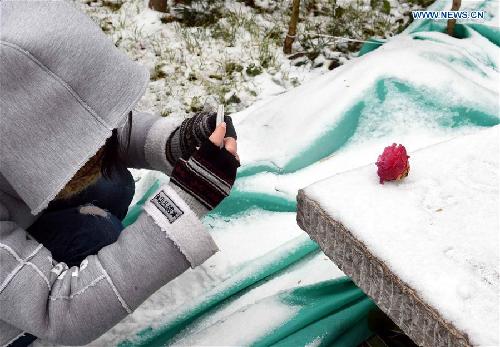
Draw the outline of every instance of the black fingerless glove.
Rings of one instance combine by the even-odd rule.
[[[165,150],[167,159],[173,167],[181,157],[187,160],[196,150],[196,148],[200,146],[204,140],[208,139],[216,127],[216,113],[201,112],[194,116],[183,121],[179,127],[175,130],[172,133],[167,141]],[[237,139],[237,135],[230,116],[225,116],[224,120],[226,124],[226,133],[225,137],[232,137]]]
[[[215,145],[209,140],[205,139],[202,143],[200,148],[187,160],[181,158],[174,167],[171,177],[172,188],[180,195],[199,217],[216,207],[229,193],[235,181],[237,169],[240,165],[236,158],[224,148],[220,148]]]

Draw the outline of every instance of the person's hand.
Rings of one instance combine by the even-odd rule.
[[[228,196],[236,177],[236,170],[240,166],[237,153],[236,140],[231,137],[226,137],[226,123],[221,123],[209,137],[202,142],[200,147],[193,154],[188,160],[180,158],[174,167],[171,178],[172,186],[193,210],[200,217],[217,206],[224,198]]]
[[[237,142],[235,137],[226,136],[227,129],[227,125],[224,121],[216,128],[209,138],[210,141],[221,148],[223,147],[230,153],[234,155],[239,163],[239,157],[237,153]],[[232,122],[231,125],[232,127]]]
[[[187,159],[194,153],[204,140],[208,139],[215,130],[216,126],[216,113],[201,112],[194,116],[183,121],[179,127],[173,131],[168,140],[165,149],[167,159],[173,167],[180,158]],[[225,138],[224,145],[228,142],[227,149],[236,155],[236,145],[237,135],[230,116],[225,116],[224,121],[226,124]]]

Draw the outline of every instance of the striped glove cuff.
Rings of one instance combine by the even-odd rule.
[[[240,166],[235,157],[224,148],[220,148],[215,145],[209,140],[205,139],[202,143],[200,148],[187,160],[181,158],[174,167],[171,178],[172,186],[200,217],[217,206],[229,193],[235,181],[237,168]]]
[[[194,116],[183,121],[179,127],[173,131],[167,141],[165,151],[167,159],[173,167],[181,157],[187,160],[196,150],[196,148],[200,146],[204,140],[208,139],[211,134],[215,129],[216,125],[216,113],[201,112]],[[237,139],[237,135],[230,116],[225,116],[224,120],[226,123],[226,137],[232,137]]]

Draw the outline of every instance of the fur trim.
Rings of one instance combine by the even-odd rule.
[[[72,178],[61,191],[57,194],[56,199],[67,199],[79,193],[89,186],[95,183],[101,176],[101,172],[102,160],[104,152],[104,147],[101,147],[94,156],[87,161],[84,166],[80,168]]]

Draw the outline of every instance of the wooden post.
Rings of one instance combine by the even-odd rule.
[[[456,19],[449,19],[447,23],[447,31],[448,35],[453,36],[455,36],[455,29]],[[461,4],[461,0],[453,0],[452,5],[451,11],[458,11],[460,8]]]
[[[167,12],[167,0],[149,0],[148,7],[156,11],[163,12]]]
[[[299,10],[300,0],[293,0],[292,7],[292,12],[290,20],[288,32],[285,38],[284,44],[283,51],[286,54],[291,54],[292,50],[292,45],[295,39],[297,32],[297,25],[299,14]]]

